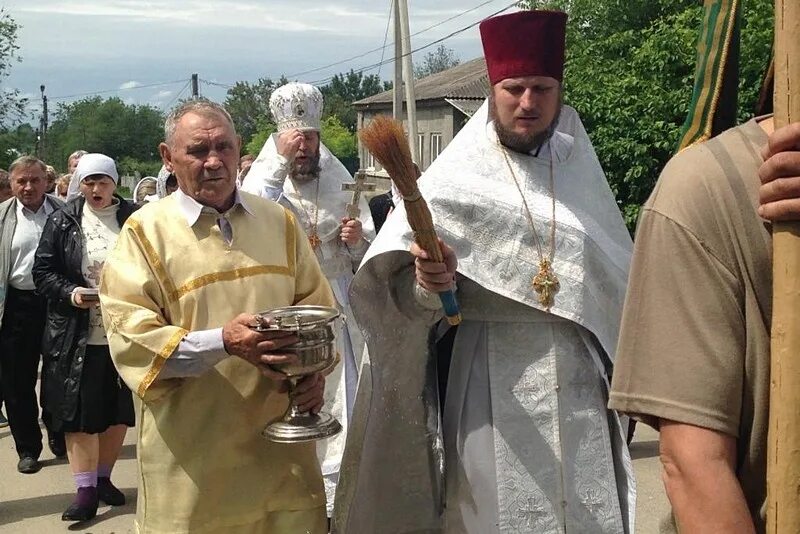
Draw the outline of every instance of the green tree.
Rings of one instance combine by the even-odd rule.
[[[163,139],[163,127],[164,117],[160,110],[147,105],[128,105],[116,97],[103,100],[99,95],[67,104],[59,104],[54,121],[48,131],[48,148],[50,163],[61,169],[65,169],[67,158],[74,150],[81,149],[105,154],[119,162],[126,157],[142,162],[154,163],[160,160],[158,145]]]
[[[232,88],[228,89],[224,105],[231,115],[238,134],[243,139],[243,146],[249,146],[257,132],[267,129],[269,125],[274,123],[269,107],[269,101],[273,90],[289,82],[284,76],[275,82],[269,78],[260,78],[254,83],[244,81],[236,82]]]
[[[259,154],[267,140],[277,129],[273,123],[265,123],[260,130],[257,131],[252,137],[250,141],[245,148],[245,153],[256,156]]]
[[[17,34],[20,27],[4,8],[0,8],[0,83],[9,76],[11,68],[15,62],[20,62],[22,58],[18,55]],[[25,107],[28,101],[21,97],[18,90],[5,87],[0,92],[0,127],[5,129],[12,125],[21,121],[25,116]]]
[[[36,145],[36,133],[33,127],[27,123],[23,123],[14,128],[6,128],[0,129],[0,168],[7,169],[12,161],[18,157],[25,154],[34,154]]]
[[[661,170],[674,152],[691,101],[696,55],[696,44],[702,24],[702,3],[694,0],[574,0],[544,1],[530,0],[527,7],[563,9],[569,13],[565,78],[565,102],[575,107],[581,116],[628,225],[633,228],[641,205],[648,197]],[[762,77],[768,64],[772,40],[773,8],[771,0],[751,0],[743,4],[740,98],[740,119],[745,120],[752,116]]]
[[[325,100],[323,118],[334,116],[338,118],[344,126],[352,132],[355,132],[357,124],[357,113],[352,105],[356,101],[363,99],[391,88],[391,83],[381,81],[378,75],[365,75],[361,72],[352,71],[335,75],[328,84],[320,88]]]
[[[322,141],[335,156],[341,160],[357,158],[358,153],[357,148],[356,134],[347,129],[336,116],[330,116],[322,120],[321,129],[321,137]]]
[[[0,8],[0,168],[6,169],[15,158],[21,155],[34,153],[36,144],[36,134],[30,124],[24,123],[20,124],[26,116],[25,110],[28,100],[21,97],[18,90],[7,87],[2,87],[2,81],[9,76],[13,64],[21,61],[18,51],[17,34],[20,27],[4,8]]]
[[[456,56],[455,51],[440,43],[437,48],[433,51],[428,52],[424,57],[422,61],[414,65],[414,78],[418,79],[447,70],[460,64],[460,59]]]
[[[356,134],[347,129],[336,116],[328,116],[321,121],[321,140],[334,155],[343,162],[348,169],[358,165],[358,160]],[[260,152],[267,140],[277,129],[271,124],[266,126],[255,134],[246,148],[247,153],[256,155]]]

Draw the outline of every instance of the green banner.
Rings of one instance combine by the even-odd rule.
[[[740,0],[705,0],[703,24],[698,44],[698,55],[693,94],[688,116],[684,125],[679,150],[711,138],[736,125],[739,73],[739,65],[741,6]]]

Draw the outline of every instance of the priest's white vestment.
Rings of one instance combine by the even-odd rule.
[[[574,110],[564,107],[557,131],[538,156],[509,153],[510,164],[521,183],[544,250],[548,250],[551,217],[550,162],[553,158],[557,228],[553,267],[562,285],[551,310],[545,311],[531,285],[540,262],[528,218],[484,105],[420,179],[420,189],[429,204],[439,236],[457,252],[457,293],[464,319],[456,332],[449,369],[438,369],[432,345],[446,328],[437,298],[415,284],[412,256],[407,252],[413,237],[402,205],[391,215],[364,260],[351,286],[351,305],[370,349],[361,377],[336,500],[334,531],[342,533],[462,533],[610,534],[633,533],[635,489],[630,458],[625,442],[625,424],[606,405],[632,243],[584,128]],[[438,373],[449,375],[443,409],[439,409]]]

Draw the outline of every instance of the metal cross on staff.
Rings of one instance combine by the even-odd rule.
[[[360,215],[361,212],[359,206],[360,197],[362,192],[373,191],[376,189],[376,184],[367,182],[367,173],[363,170],[358,170],[354,177],[355,182],[342,184],[342,191],[352,191],[352,202],[346,205],[346,213],[348,218],[353,219],[357,219]]]

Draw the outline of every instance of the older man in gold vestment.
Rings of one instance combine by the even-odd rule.
[[[220,105],[196,99],[178,107],[165,122],[165,142],[160,147],[165,166],[177,176],[180,189],[159,202],[147,205],[129,219],[104,267],[101,300],[112,356],[122,378],[141,400],[137,405],[139,426],[138,457],[140,476],[136,529],[142,533],[326,533],[325,495],[314,443],[276,444],[260,437],[263,424],[282,415],[289,401],[280,375],[264,366],[285,359],[274,351],[297,340],[293,336],[274,337],[253,331],[254,312],[294,304],[334,305],[331,290],[294,215],[275,203],[238,191],[235,183],[240,144],[229,115]],[[302,380],[292,401],[304,410],[320,411],[325,380],[318,374]]]

